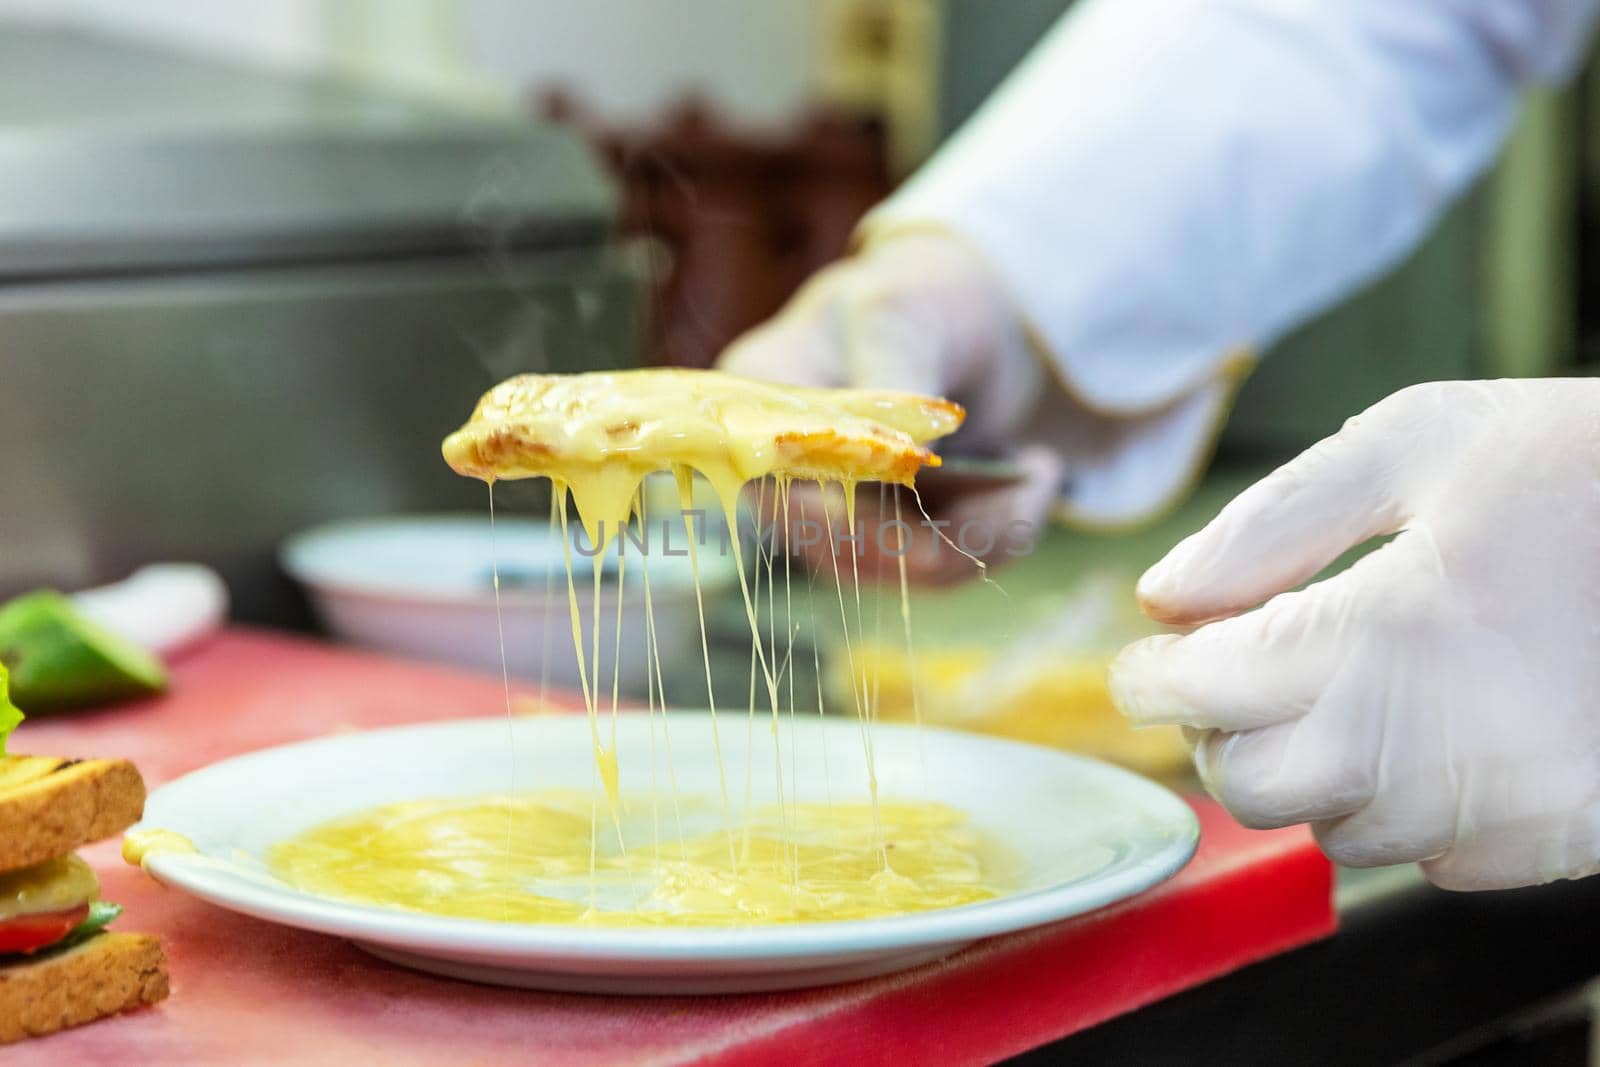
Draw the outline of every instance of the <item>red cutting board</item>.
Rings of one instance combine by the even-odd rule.
[[[170,960],[173,996],[159,1007],[0,1051],[0,1062],[45,1067],[102,1063],[382,1065],[485,1064],[766,1064],[987,1063],[1033,1048],[1333,931],[1331,871],[1303,830],[1256,832],[1241,829],[1210,801],[1194,799],[1204,833],[1197,857],[1175,879],[1123,904],[1068,922],[980,943],[945,960],[903,974],[811,991],[707,998],[617,998],[535,993],[472,985],[418,974],[376,960],[341,941],[241,917],[165,889],[118,859],[115,842],[85,851],[102,876],[105,896],[127,906],[118,927],[160,935]],[[136,760],[152,787],[207,763],[248,750],[353,729],[459,717],[505,714],[500,679],[364,654],[296,638],[234,628],[177,664],[168,696],[71,718],[30,720],[13,738],[14,751],[73,756],[123,756]]]

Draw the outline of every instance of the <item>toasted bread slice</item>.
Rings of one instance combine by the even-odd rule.
[[[445,440],[442,452],[457,473],[489,480],[546,476],[570,483],[612,465],[625,465],[646,472],[686,466],[711,476],[728,469],[742,481],[767,476],[851,482],[873,481],[908,482],[922,466],[940,462],[925,443],[953,432],[965,418],[962,407],[944,399],[891,391],[806,388],[753,380],[714,371],[656,368],[643,370],[555,375],[521,375],[503,382],[483,396],[466,425]]]
[[[0,872],[11,871],[70,853],[82,845],[113,836],[139,820],[143,810],[146,789],[136,766],[125,760],[70,760],[47,757],[13,756],[0,759]]]
[[[41,957],[0,964],[0,1045],[45,1035],[161,1001],[170,993],[165,958],[157,939],[138,934],[102,933],[75,947]]]

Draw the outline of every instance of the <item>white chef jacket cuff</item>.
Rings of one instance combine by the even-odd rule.
[[[1233,345],[1263,347],[1401,260],[1447,204],[1491,160],[1513,119],[1521,87],[1569,67],[1593,21],[1598,0],[1420,0],[1404,3],[1318,3],[1272,0],[1087,0],[1060,22],[940,153],[864,221],[863,236],[872,243],[908,228],[942,227],[978,248],[1048,351],[1067,387],[1090,409],[1119,416],[1156,412],[1204,386]]]
[[[1028,440],[1051,445],[1061,454],[1069,472],[1054,514],[1061,520],[1080,527],[1112,529],[1140,524],[1170,509],[1194,487],[1209,460],[1240,385],[1256,362],[1243,348],[1195,348],[1185,372],[1152,381],[1130,404],[1127,391],[1115,391],[1111,399],[1094,387],[1095,377],[1075,375],[1075,360],[1053,347],[1049,337],[1032,322],[1028,310],[1013,299],[1014,310],[1032,345],[1050,371],[1046,386],[1059,400],[1042,404]],[[966,241],[996,274],[1009,298],[1013,292],[1000,270],[998,258],[987,254],[982,243],[947,221],[903,214],[905,202],[898,196],[867,217],[856,234],[858,245],[891,239],[900,234],[934,232]],[[1063,433],[1063,422],[1072,422],[1076,429]]]
[[[1225,360],[1214,376],[1203,385],[1159,411],[1138,416],[1117,418],[1076,414],[1098,422],[1097,445],[1064,449],[1067,474],[1055,515],[1074,526],[1112,530],[1142,523],[1168,511],[1194,488],[1211,457],[1239,387],[1254,362],[1247,357],[1239,355]],[[1075,414],[1067,410],[1061,417],[1072,418]]]

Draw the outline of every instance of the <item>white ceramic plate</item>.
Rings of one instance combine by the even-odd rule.
[[[302,532],[284,542],[280,563],[307,590],[319,618],[334,635],[361,646],[402,655],[428,658],[499,672],[502,632],[511,675],[538,679],[547,670],[550,683],[576,690],[580,681],[570,643],[570,620],[561,539],[547,522],[503,516],[492,526],[487,515],[418,515],[343,522]],[[698,653],[696,606],[686,535],[664,519],[650,523],[652,597],[662,661]],[[645,692],[645,627],[643,611],[630,609],[623,617],[621,691],[641,695]],[[735,585],[738,574],[714,531],[699,550],[700,573],[707,598]],[[602,573],[600,662],[612,663],[617,586],[614,554]],[[578,544],[572,551],[582,632],[590,633],[592,562],[573,522],[570,534]],[[626,601],[635,607],[643,602],[639,556],[630,553]],[[502,594],[498,611],[491,577],[498,563]]]
[[[1196,848],[1199,828],[1190,809],[1171,792],[1127,771],[1049,749],[957,732],[880,724],[872,733],[883,796],[936,801],[956,807],[1025,862],[1016,890],[980,904],[890,918],[799,925],[709,929],[595,928],[463,920],[339,902],[293,890],[266,872],[260,859],[272,844],[330,818],[398,800],[478,794],[510,788],[590,788],[593,771],[588,726],[581,715],[531,718],[470,720],[344,735],[276,748],[220,762],[160,788],[149,799],[142,828],[159,827],[185,834],[199,852],[152,855],[146,867],[158,880],[228,909],[301,928],[341,936],[384,958],[444,975],[530,988],[617,993],[724,993],[819,985],[898,970],[948,954],[973,941],[1083,914],[1158,884],[1181,868]],[[803,716],[779,732],[786,763],[793,752],[801,800],[865,798],[865,761],[856,722]],[[681,793],[716,796],[717,773],[709,715],[673,710],[670,723],[674,767]],[[730,781],[741,784],[749,758],[756,797],[771,796],[772,735],[763,722],[750,732],[744,711],[722,713],[719,732]],[[624,793],[648,792],[652,725],[642,713],[621,716],[618,749]]]

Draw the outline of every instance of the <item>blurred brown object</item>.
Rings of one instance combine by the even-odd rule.
[[[1019,740],[1102,759],[1178,787],[1192,786],[1189,749],[1178,726],[1134,727],[1115,709],[1106,680],[1110,654],[1062,653],[1058,658],[1004,656],[979,645],[922,648],[915,657],[891,642],[862,641],[849,651],[833,649],[826,660],[823,680],[830,708],[846,716],[857,706],[869,706],[872,717],[892,722],[916,722]]]
[[[574,126],[596,147],[622,186],[621,234],[652,239],[659,251],[652,281],[649,356],[652,363],[707,367],[731,340],[773,314],[810,274],[846,252],[855,223],[891,189],[884,132],[877,121],[818,111],[787,131],[739,129],[715,116],[701,101],[688,100],[655,124],[639,129],[609,127],[586,113],[578,103],[558,91],[540,94],[535,107],[544,118]]]

